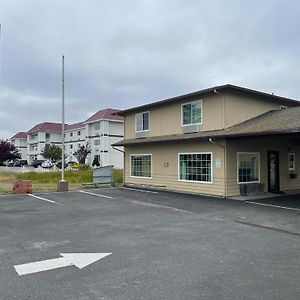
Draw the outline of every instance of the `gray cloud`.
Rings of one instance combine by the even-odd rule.
[[[44,121],[60,121],[61,75],[61,54],[66,56],[66,117],[68,122],[82,121],[97,110],[106,107],[125,108],[204,88],[218,84],[231,83],[299,99],[299,55],[300,51],[298,14],[300,7],[299,2],[291,0],[288,5],[281,1],[186,1],[181,0],[133,1],[70,1],[48,0],[42,1],[0,0],[0,21],[2,25],[1,50],[0,115],[0,137],[8,138],[17,131],[27,130],[37,123]]]

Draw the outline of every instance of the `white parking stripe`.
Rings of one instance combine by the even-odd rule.
[[[95,196],[106,198],[111,199],[115,199],[112,197],[100,194],[88,192],[86,191],[79,190],[79,192]]]
[[[49,202],[53,204],[60,204],[56,202],[55,201],[40,197],[35,195],[29,194],[28,195],[28,196],[44,201]]]
[[[121,189],[125,189],[139,192],[148,193],[152,193],[156,194],[160,192],[152,191],[144,190],[131,188],[125,187],[121,187]]]
[[[246,201],[246,203],[257,205],[269,207],[278,208],[282,209],[291,210],[300,211],[300,209],[298,208],[294,208],[282,206],[274,205],[270,204],[260,203],[250,201]]]

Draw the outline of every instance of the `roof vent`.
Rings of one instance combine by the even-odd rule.
[[[282,106],[284,105],[280,106],[281,111],[282,110],[286,110],[287,108],[287,106]]]

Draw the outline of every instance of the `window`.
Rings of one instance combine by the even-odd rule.
[[[45,135],[46,139],[50,139],[50,133],[46,133]]]
[[[100,140],[94,140],[94,144],[95,146],[100,145]]]
[[[238,183],[260,182],[260,157],[259,153],[238,153]]]
[[[289,171],[294,171],[296,170],[295,159],[295,153],[288,153],[288,167]]]
[[[139,155],[131,155],[131,176],[138,177],[140,177],[151,178],[152,170],[152,166],[151,168],[152,162],[152,158],[151,154],[143,154]]]
[[[81,131],[77,131],[77,135],[80,136],[81,135]]]
[[[77,148],[79,149],[81,146],[80,142],[79,144],[78,142]]]
[[[96,130],[100,130],[100,122],[96,123],[95,122],[94,129]]]
[[[136,114],[136,132],[145,131],[149,130],[149,112],[142,112],[144,113],[140,113]]]
[[[183,104],[182,107],[182,125],[186,125],[201,124],[202,122],[202,102],[200,99],[199,101],[195,101],[190,103]]]
[[[70,149],[73,149],[73,145],[71,143],[70,145]]]
[[[212,153],[183,153],[179,155],[179,180],[186,181],[205,182],[212,183]]]
[[[73,135],[73,132],[70,132],[70,137],[74,136]]]

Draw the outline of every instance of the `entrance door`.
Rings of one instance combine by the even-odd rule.
[[[277,192],[280,190],[279,177],[279,152],[277,151],[269,151],[268,154],[268,188],[269,192]]]

